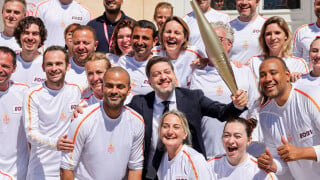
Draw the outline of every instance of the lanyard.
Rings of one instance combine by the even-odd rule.
[[[110,51],[112,43],[112,40],[114,33],[113,31],[110,41],[108,35],[108,31],[107,26],[105,21],[104,26],[104,31],[107,43],[108,43],[109,47],[108,46],[108,51]]]

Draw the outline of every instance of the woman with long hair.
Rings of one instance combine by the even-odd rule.
[[[296,57],[292,56],[292,49],[291,44],[292,40],[292,36],[287,23],[283,18],[277,16],[273,16],[266,20],[262,28],[260,33],[259,40],[260,47],[262,51],[262,55],[253,57],[248,60],[246,64],[250,66],[254,73],[257,79],[259,79],[259,67],[263,60],[267,57],[273,56],[278,57],[283,59],[294,77],[297,74],[304,74],[309,73],[309,69],[307,63],[301,58]]]

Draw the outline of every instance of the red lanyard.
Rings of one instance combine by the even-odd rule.
[[[104,24],[104,31],[107,43],[109,44],[109,45],[108,49],[109,47],[108,51],[110,51],[112,43],[112,39],[113,39],[114,32],[113,31],[110,41],[108,37],[108,32],[106,22]]]

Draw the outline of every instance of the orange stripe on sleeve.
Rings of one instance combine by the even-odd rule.
[[[320,107],[318,103],[310,96],[304,92],[296,88],[294,88],[294,90],[302,94],[312,101],[312,102],[317,108],[320,113]]]
[[[34,139],[42,143],[48,144],[48,145],[52,146],[56,146],[56,144],[51,144],[47,142],[44,142],[40,139],[34,135],[33,135],[31,126],[32,122],[31,109],[31,101],[32,97],[36,91],[37,92],[38,92],[42,90],[43,88],[43,86],[42,86],[38,89],[34,90],[29,94],[28,99],[27,109],[28,115],[28,120],[29,124],[28,125],[29,135]]]
[[[208,162],[210,162],[214,160],[224,158],[222,157],[227,156],[225,154],[221,156],[214,157],[207,161]]]
[[[99,105],[90,112],[82,119],[77,127],[75,132],[74,135],[72,142],[72,144],[75,144],[75,141],[78,134],[80,128],[84,121],[88,119],[88,117],[94,113],[94,112],[100,108],[100,105]],[[74,163],[71,163],[73,155],[73,150],[70,154],[70,158],[69,163],[70,167],[73,168],[72,164]]]
[[[0,174],[5,176],[9,178],[10,180],[14,180],[12,179],[14,178],[9,175],[5,173],[0,170]]]
[[[38,10],[40,6],[50,1],[48,0],[46,1],[44,1],[40,3],[39,4],[36,8],[35,13],[33,14],[36,18],[37,16]]]
[[[130,108],[126,106],[123,106],[124,108],[130,112],[140,120],[141,120],[144,125],[145,125],[144,120],[141,115],[137,113]]]
[[[190,162],[194,171],[194,172],[196,179],[197,180],[199,179],[198,174],[196,170],[196,168],[189,154],[184,150],[183,149],[183,153],[188,157],[188,159]]]
[[[264,171],[268,174],[266,175],[270,176],[270,179],[273,180],[274,180],[274,179],[272,175],[269,171],[265,170]],[[256,164],[257,164],[257,161],[254,159],[250,157],[250,160]]]
[[[186,49],[184,50],[195,54],[198,58],[202,58],[203,57],[199,55],[196,51],[190,49]]]
[[[15,85],[19,85],[24,86],[29,88],[30,87],[26,84],[22,83],[11,82],[11,84]]]

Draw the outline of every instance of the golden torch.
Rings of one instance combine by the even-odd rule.
[[[237,88],[238,90],[237,85],[235,81],[234,74],[227,56],[221,43],[212,27],[208,21],[203,14],[195,0],[191,0],[191,5],[194,11],[198,24],[203,41],[206,48],[209,60],[213,63],[224,81],[226,83],[233,95],[235,95]]]

